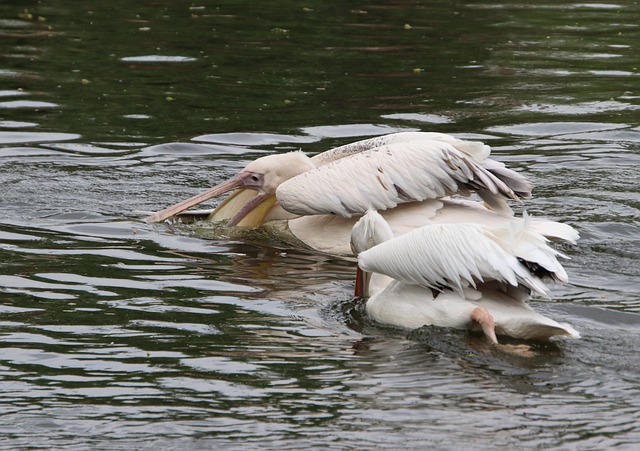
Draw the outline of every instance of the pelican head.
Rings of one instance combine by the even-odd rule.
[[[377,245],[394,238],[394,234],[390,226],[380,213],[370,208],[353,226],[351,236],[351,249],[355,256]],[[371,274],[362,270],[358,264],[356,271],[355,294],[356,297],[368,297],[370,293]]]
[[[249,164],[242,170],[238,176],[245,174],[251,174],[249,177],[254,184],[252,186],[268,194],[274,195],[277,188],[280,184],[302,173],[315,168],[310,158],[300,151],[296,151],[283,154],[270,155],[259,158]]]
[[[394,238],[394,234],[390,226],[380,213],[372,209],[366,212],[356,223],[353,227],[351,234],[351,249],[355,256],[364,251],[369,249],[374,246],[391,239]]]
[[[234,206],[234,214],[229,221],[229,225],[235,225],[260,206],[260,218],[255,225],[259,225],[270,208],[276,203],[275,194],[277,187],[284,182],[315,167],[310,158],[300,151],[290,152],[290,153],[271,155],[259,158],[247,165],[240,173],[228,180],[204,192],[157,212],[145,219],[149,223],[160,222],[176,215],[184,210],[233,190],[239,190],[235,194],[225,201],[226,202],[237,196],[243,200],[243,204]],[[247,200],[247,196],[238,196],[242,191],[251,190],[257,192]]]

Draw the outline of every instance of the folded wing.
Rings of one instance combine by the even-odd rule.
[[[513,286],[523,286],[539,294],[548,295],[549,291],[542,279],[548,277],[557,280],[566,280],[566,274],[556,257],[560,255],[548,245],[547,239],[535,231],[525,218],[521,227],[526,228],[526,233],[521,230],[509,231],[488,228],[473,224],[447,224],[429,225],[383,243],[361,253],[358,257],[358,264],[364,271],[380,273],[398,280],[440,290],[445,289],[462,290],[466,287],[489,281],[496,281]]]
[[[478,192],[485,201],[499,209],[503,199],[517,199],[529,196],[532,185],[521,175],[505,167],[499,162],[487,159],[489,148],[482,143],[459,140],[448,135],[433,133],[401,133],[358,142],[329,151],[314,157],[317,168],[306,172],[281,184],[276,192],[279,204],[287,211],[302,215],[325,214],[336,214],[346,217],[365,213],[369,209],[383,210],[393,208],[401,203],[434,199],[455,194],[467,195],[474,191]]]

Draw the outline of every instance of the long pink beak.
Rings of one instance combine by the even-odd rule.
[[[202,193],[182,201],[176,204],[157,212],[156,212],[145,219],[146,223],[153,223],[160,222],[172,217],[189,208],[232,190],[245,186],[246,173],[241,173],[231,179],[216,186]]]

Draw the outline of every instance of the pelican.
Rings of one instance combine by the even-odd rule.
[[[447,216],[449,207],[458,215],[466,208],[449,201],[448,197],[457,194],[467,196],[474,192],[482,199],[484,208],[505,217],[511,217],[513,213],[507,203],[507,199],[517,200],[530,197],[532,184],[522,175],[489,158],[490,148],[482,142],[462,140],[446,134],[423,132],[402,132],[368,139],[349,144],[309,157],[300,151],[266,156],[249,163],[238,175],[204,192],[151,215],[145,220],[151,223],[164,221],[191,207],[228,192],[234,192],[213,210],[208,219],[215,221],[227,221],[228,226],[257,227],[265,224],[294,237],[297,241],[315,250],[335,255],[351,256],[350,235],[355,221],[369,209],[381,210],[397,235]],[[468,207],[473,214],[476,207]]]
[[[464,329],[481,330],[492,344],[498,344],[497,334],[520,339],[546,340],[554,336],[580,337],[578,333],[571,325],[557,322],[534,311],[526,302],[532,293],[548,296],[550,291],[543,280],[567,282],[567,275],[557,257],[567,257],[549,246],[548,237],[575,243],[579,236],[575,230],[567,225],[547,220],[535,220],[524,213],[522,218],[504,218],[490,226],[476,223],[431,224],[396,237],[385,219],[377,212],[370,210],[353,226],[351,244],[358,261],[356,296],[368,297],[365,308],[368,315],[378,322],[412,330],[427,325]]]

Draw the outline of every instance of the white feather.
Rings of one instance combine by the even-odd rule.
[[[383,210],[395,207],[404,202],[438,198],[459,193],[465,194],[472,190],[488,191],[506,198],[517,198],[516,194],[502,181],[476,162],[487,153],[478,151],[476,146],[470,146],[478,155],[468,156],[445,140],[417,139],[400,142],[394,142],[354,153],[301,174],[282,183],[276,191],[278,202],[287,211],[302,215],[325,214],[333,213],[346,217],[363,213],[370,209]],[[456,139],[449,136],[449,141]]]
[[[384,274],[398,280],[437,289],[448,287],[460,290],[468,286],[476,287],[477,283],[494,280],[514,286],[521,284],[540,294],[547,295],[549,291],[545,284],[521,263],[518,258],[534,257],[554,270],[561,268],[554,255],[554,251],[545,244],[544,237],[537,235],[533,241],[516,244],[505,244],[504,229],[491,229],[472,224],[439,224],[426,226],[376,246],[367,251],[360,253],[358,260],[360,267],[366,271]],[[522,251],[525,255],[521,256],[516,253]]]
[[[441,141],[447,143],[466,155],[479,164],[483,164],[490,154],[490,147],[481,142],[462,140],[447,134],[432,132],[400,132],[367,139],[347,144],[324,152],[314,156],[312,159],[317,166],[320,166],[345,157],[371,149],[391,144],[415,141]]]

